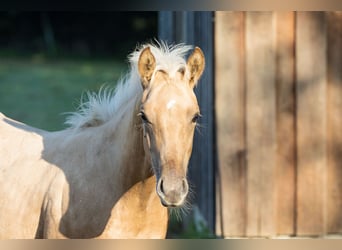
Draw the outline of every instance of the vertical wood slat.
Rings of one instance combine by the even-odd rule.
[[[188,33],[193,32],[193,35],[187,34],[188,38],[195,39],[192,41],[185,41],[201,48],[205,54],[206,62],[205,70],[195,90],[198,100],[202,115],[200,123],[203,127],[198,129],[201,131],[195,135],[194,142],[194,153],[190,161],[190,168],[189,177],[197,180],[195,184],[197,189],[196,201],[204,217],[207,221],[210,230],[215,231],[215,172],[214,164],[215,164],[214,154],[215,150],[214,131],[214,97],[213,54],[213,33],[212,12],[189,12],[186,14],[193,18],[193,21],[189,20],[186,22],[190,25],[193,25],[193,28],[188,29]]]
[[[275,108],[276,104],[275,92],[275,18],[274,13],[266,12],[250,12],[246,14],[246,56],[247,116],[247,160],[248,164],[247,175],[247,235],[252,236],[267,236],[274,235],[275,231],[275,206],[274,201],[276,154],[276,112]]]
[[[342,233],[342,151],[342,12],[327,13],[327,65],[328,76],[327,95],[327,113],[328,149],[327,178],[326,217],[326,229],[327,233]]]
[[[228,236],[244,236],[246,232],[246,173],[245,150],[245,112],[244,66],[243,53],[244,13],[224,12],[216,12],[215,19],[215,33],[219,35],[215,39],[215,86],[216,130],[218,135],[217,140],[217,151],[219,174],[217,181],[217,208],[216,231],[219,235]]]
[[[325,188],[326,166],[327,161],[326,152],[326,63],[326,28],[325,24],[324,13],[318,12],[301,12],[297,14],[296,53],[297,58],[296,65],[297,84],[296,91],[297,97],[296,101],[297,105],[297,187],[297,231],[298,235],[320,235],[325,231],[324,226],[324,207],[326,192]]]
[[[276,59],[276,90],[277,94],[276,98],[277,128],[277,155],[276,184],[276,216],[275,220],[277,225],[276,232],[277,235],[293,235],[295,232],[294,222],[295,218],[295,167],[296,165],[295,158],[295,100],[294,90],[295,84],[294,73],[295,63],[294,65],[295,14],[292,12],[276,12],[276,48],[277,52]]]
[[[173,29],[174,23],[174,13],[171,11],[160,11],[158,15],[158,38],[169,43],[171,43],[173,42],[174,32],[174,27]]]

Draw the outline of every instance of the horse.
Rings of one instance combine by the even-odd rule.
[[[169,45],[164,42],[144,44],[136,48],[128,57],[130,65],[128,72],[117,84],[115,90],[101,89],[98,93],[88,92],[86,100],[81,101],[79,108],[66,118],[67,127],[59,131],[45,131],[22,123],[7,117],[0,112],[0,238],[10,239],[45,238],[166,238],[169,213],[170,209],[182,207],[186,204],[189,191],[187,176],[187,169],[193,146],[193,137],[200,111],[194,90],[205,68],[205,56],[200,48],[183,44]],[[186,60],[186,55],[191,49],[192,53]]]

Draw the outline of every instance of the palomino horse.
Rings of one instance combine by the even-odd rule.
[[[67,120],[68,128],[58,132],[49,132],[30,127],[6,117],[0,113],[0,238],[163,238],[166,234],[168,218],[168,207],[178,207],[183,205],[188,193],[187,168],[192,149],[194,131],[200,111],[193,89],[204,70],[205,61],[202,51],[196,47],[186,62],[184,56],[192,47],[183,45],[169,46],[162,43],[157,45],[149,44],[144,45],[130,55],[131,69],[125,78],[119,82],[115,92],[102,91],[98,94],[88,94],[88,100],[81,105],[79,111],[70,115]]]

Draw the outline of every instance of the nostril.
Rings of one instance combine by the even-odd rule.
[[[182,192],[183,194],[187,194],[188,192],[189,187],[186,179],[183,179],[182,184]]]
[[[164,190],[163,183],[163,179],[160,179],[158,183],[158,193],[164,196],[165,195]]]
[[[164,194],[163,180],[161,180],[160,183],[160,192]]]

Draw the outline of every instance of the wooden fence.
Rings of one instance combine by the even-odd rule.
[[[209,125],[200,141],[195,139],[195,144],[192,178],[206,178],[207,182],[200,183],[198,202],[203,203],[199,208],[206,207],[204,215],[208,220],[215,220],[210,224],[217,234],[225,237],[234,236],[266,236],[287,235],[316,236],[342,233],[342,12],[214,12],[165,12],[160,14],[161,22],[167,14],[173,18],[167,29],[163,29],[164,23],[160,22],[160,33],[174,31],[169,39],[177,38],[176,43],[189,34],[200,39],[187,40],[198,46],[204,45],[204,54],[208,54],[209,68],[198,92],[202,99],[200,105],[205,103],[204,114]],[[194,30],[187,20],[191,16],[197,16],[199,24]],[[202,148],[202,141],[206,141],[205,148]],[[206,195],[202,194],[205,189]]]

